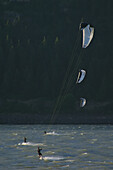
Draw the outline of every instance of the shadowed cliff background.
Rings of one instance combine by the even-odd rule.
[[[113,45],[112,41],[113,37],[112,33],[113,27],[113,13],[112,9],[113,5],[113,1],[99,0],[54,0],[1,0],[0,3],[0,123],[79,123],[113,123]],[[94,26],[95,30],[94,38],[88,48],[82,50],[81,45],[82,35],[78,28],[81,21],[86,22]],[[76,84],[76,80],[79,69],[85,69],[87,73],[85,80],[79,85]],[[79,105],[80,97],[85,97],[87,100],[87,105],[81,109]],[[67,78],[66,75],[68,68],[70,69]],[[71,66],[68,65],[72,61]]]

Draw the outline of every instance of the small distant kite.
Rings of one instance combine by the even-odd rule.
[[[86,73],[86,71],[82,69],[82,70],[79,71],[76,83],[81,83],[85,77]]]
[[[94,27],[90,26],[90,24],[85,23],[81,23],[80,26],[81,27],[79,27],[83,34],[81,35],[83,35],[82,38],[82,48],[84,48],[88,47],[94,35]]]
[[[80,98],[80,107],[84,107],[86,104],[86,99],[84,98]]]

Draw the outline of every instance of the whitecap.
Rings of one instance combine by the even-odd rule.
[[[86,152],[84,153],[81,154],[83,155],[87,155],[89,153]]]
[[[43,160],[49,160],[54,161],[61,160],[65,159],[62,157],[58,157],[50,156],[48,157],[43,157]]]
[[[69,167],[69,165],[65,165],[63,166],[62,167],[62,168]]]
[[[56,152],[50,151],[45,152],[48,154],[54,154]]]
[[[56,133],[54,131],[52,132],[47,132],[46,135],[58,135],[60,134]]]
[[[69,159],[71,160],[67,160],[64,162],[74,162],[76,160],[73,160]]]
[[[17,136],[19,134],[15,133],[12,133],[12,135]]]
[[[23,143],[18,143],[18,145],[22,145],[33,146],[46,146],[42,143],[38,143],[26,142],[21,142]]]
[[[92,139],[93,142],[94,140],[94,142],[98,140],[96,139]]]

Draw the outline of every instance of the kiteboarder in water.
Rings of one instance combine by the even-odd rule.
[[[38,151],[37,149],[38,153],[40,159],[42,157],[42,153],[40,152],[42,149],[38,147]]]
[[[45,134],[48,132],[44,131]]]
[[[24,143],[26,143],[27,138],[25,136],[24,139]]]

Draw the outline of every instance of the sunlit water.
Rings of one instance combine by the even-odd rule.
[[[0,169],[3,170],[11,169],[12,170],[17,170],[34,169],[43,170],[50,169],[48,170],[67,169],[94,170],[94,169],[98,170],[109,169],[113,169],[113,126],[107,125],[51,125],[53,126],[45,125],[0,125]],[[37,146],[42,148],[43,159],[41,161],[38,157],[37,150]],[[27,143],[22,142],[25,136],[27,139]],[[44,134],[44,131],[47,131],[47,134]]]

